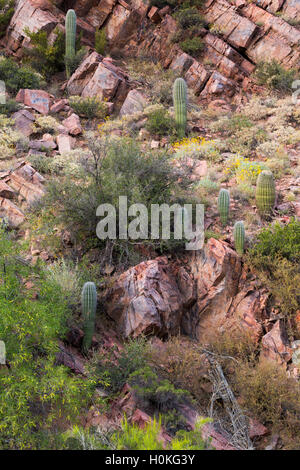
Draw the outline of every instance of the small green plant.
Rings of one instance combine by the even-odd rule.
[[[287,70],[276,60],[272,60],[264,63],[264,61],[258,63],[256,68],[255,75],[259,84],[264,85],[270,88],[280,92],[287,93],[291,91],[291,87],[294,80],[296,80],[297,76],[296,70],[293,69]]]
[[[28,27],[24,29],[25,34],[29,37],[32,47],[25,49],[25,59],[34,69],[38,71],[48,80],[53,75],[64,70],[64,36],[63,32],[57,29],[54,31],[55,37],[53,44],[50,44],[48,40],[48,36],[46,31],[42,30],[35,32],[31,32]],[[23,85],[22,88],[26,88]]]
[[[194,37],[192,38],[188,38],[183,41],[182,40],[179,44],[182,50],[188,54],[192,55],[198,55],[203,50],[204,46],[203,40],[199,37]]]
[[[66,37],[66,47],[65,54],[66,72],[67,78],[70,78],[75,57],[76,53],[76,24],[77,20],[75,11],[71,9],[67,11],[65,23]]]
[[[18,103],[13,99],[7,99],[5,103],[1,104],[0,105],[0,114],[5,114],[3,115],[9,116],[20,109],[20,104]]]
[[[235,248],[237,252],[239,255],[243,255],[244,251],[245,235],[245,230],[244,225],[242,221],[239,221],[235,223],[234,228],[234,236]]]
[[[6,86],[6,90],[10,93],[16,94],[21,88],[38,89],[42,87],[43,83],[40,75],[28,67],[25,66],[19,67],[16,62],[9,58],[5,58],[0,56],[0,80],[4,81]]]
[[[10,20],[13,15],[14,11],[14,7],[15,1],[13,0],[0,0],[0,38],[4,36],[7,28],[9,24]]]
[[[274,206],[276,194],[275,189],[275,185],[272,172],[271,171],[263,170],[259,175],[257,179],[256,190],[256,204],[259,212],[263,215],[269,214]]]
[[[88,119],[92,119],[96,117],[103,119],[107,116],[107,110],[108,112],[107,104],[99,99],[98,97],[87,97],[73,96],[69,98],[69,103],[75,112],[77,114]]]
[[[229,213],[230,198],[229,191],[223,188],[222,188],[219,193],[218,200],[218,209],[220,216],[221,221],[224,227],[227,224]]]
[[[93,282],[88,282],[84,284],[82,291],[81,304],[82,302],[82,313],[84,321],[84,329],[83,348],[83,352],[86,353],[88,352],[91,346],[95,327],[95,321],[97,305],[97,296],[96,287]]]
[[[179,138],[183,138],[186,132],[187,118],[187,86],[185,80],[181,78],[177,78],[174,83],[173,90],[173,99],[175,111],[175,119],[177,128],[178,136]]]
[[[106,33],[105,29],[101,29],[95,32],[95,48],[96,52],[104,56],[107,45]]]
[[[146,124],[146,129],[153,135],[165,136],[168,135],[174,135],[175,131],[175,122],[173,118],[169,115],[168,111],[164,108],[160,108],[153,111],[148,115],[148,120]]]

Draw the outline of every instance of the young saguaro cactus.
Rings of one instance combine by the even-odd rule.
[[[96,312],[97,304],[97,296],[96,287],[93,282],[88,282],[83,285],[81,301],[82,303],[82,312],[84,320],[84,335],[82,348],[83,352],[87,353],[91,346],[92,342],[92,338],[94,333]]]
[[[245,234],[245,230],[244,225],[242,221],[239,221],[235,223],[233,232],[234,236],[235,248],[238,254],[241,255],[244,253]]]
[[[223,188],[222,188],[219,193],[218,200],[218,209],[220,216],[221,221],[224,226],[227,224],[229,213],[230,198],[229,191]]]
[[[72,62],[74,59],[76,52],[76,14],[74,10],[71,9],[67,11],[65,23],[66,37],[66,51],[65,55],[66,65],[66,70],[67,78],[69,78],[71,74],[72,70]]]
[[[258,210],[260,214],[265,215],[271,212],[275,202],[276,193],[275,188],[275,184],[272,172],[267,170],[263,170],[258,176],[256,186],[256,205]]]
[[[183,138],[185,136],[187,121],[187,86],[185,80],[181,78],[177,78],[174,83],[173,90],[173,99],[175,111],[175,119],[179,138]]]

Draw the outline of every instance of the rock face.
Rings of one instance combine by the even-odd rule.
[[[25,162],[21,162],[15,169],[2,175],[0,173],[0,218],[7,218],[9,224],[13,229],[18,227],[25,221],[25,216],[22,210],[14,202],[14,200],[18,200],[18,202],[22,202],[27,205],[32,203],[44,195],[44,190],[44,178],[29,165]]]
[[[123,273],[114,283],[106,294],[104,302],[107,314],[115,321],[120,333],[126,337],[131,336],[135,337],[142,333],[153,333],[161,337],[181,331],[201,341],[205,340],[206,336],[217,330],[230,329],[241,329],[250,331],[254,340],[258,340],[262,333],[262,328],[259,322],[263,317],[267,297],[266,293],[256,288],[252,282],[243,275],[240,258],[225,242],[210,239],[202,251],[186,254],[179,261],[171,262],[165,257],[160,257],[153,260],[144,262]]]
[[[50,40],[54,38],[56,27],[64,31],[65,13],[66,9],[73,7],[77,14],[78,30],[83,33],[83,42],[94,48],[94,34],[97,29],[105,27],[107,38],[111,49],[120,50],[127,56],[147,55],[161,62],[165,69],[169,67],[180,74],[185,76],[191,88],[205,100],[207,97],[225,93],[231,97],[243,87],[249,86],[249,76],[255,68],[255,64],[262,60],[277,59],[288,68],[299,66],[300,56],[299,48],[300,34],[299,30],[288,23],[285,19],[298,20],[300,16],[300,0],[262,0],[250,3],[243,0],[207,0],[203,10],[207,22],[215,26],[216,34],[204,28],[199,30],[199,35],[203,40],[205,46],[200,61],[183,52],[177,44],[172,45],[171,36],[177,31],[177,25],[169,6],[160,10],[155,6],[150,6],[149,0],[92,0],[67,3],[62,0],[56,0],[55,5],[49,0],[19,0],[8,30],[4,46],[21,57],[23,46],[30,46],[30,40],[23,31],[27,27],[32,31],[46,31]],[[124,77],[119,68],[117,71],[94,52],[85,60],[68,83],[69,93],[104,97],[110,100],[117,99],[123,103],[129,88],[124,89]],[[283,13],[282,17],[274,16],[279,11]]]
[[[48,114],[50,107],[51,99],[50,95],[46,92],[42,90],[20,89],[16,97],[16,101],[22,103],[44,115]]]
[[[124,103],[123,104],[120,113],[121,116],[134,114],[135,113],[143,111],[143,110],[147,103],[146,99],[142,93],[135,89],[129,92]]]
[[[280,364],[284,364],[290,360],[292,356],[292,350],[289,346],[287,336],[282,323],[279,319],[274,325],[272,329],[267,334],[263,336],[262,341],[262,351],[261,356],[262,358],[272,360]]]

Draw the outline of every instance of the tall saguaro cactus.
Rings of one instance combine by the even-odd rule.
[[[72,70],[72,61],[74,60],[76,53],[76,15],[75,11],[71,9],[67,11],[65,23],[66,35],[66,52],[65,56],[66,66],[66,70],[67,78],[69,78],[71,74]]]
[[[220,216],[221,221],[224,226],[226,225],[228,218],[229,214],[229,210],[230,198],[229,191],[223,188],[222,188],[219,193],[218,200],[218,209]]]
[[[272,172],[267,170],[263,170],[258,176],[256,186],[256,205],[258,210],[260,214],[265,215],[271,212],[275,202],[276,193],[274,180]]]
[[[234,233],[233,231],[234,236],[235,248],[238,254],[241,255],[244,253],[245,232],[245,230],[244,225],[242,221],[239,221],[235,223],[234,228]]]
[[[82,291],[82,296],[81,300],[82,304],[82,312],[84,320],[84,335],[82,348],[83,352],[87,353],[91,346],[92,342],[92,338],[94,333],[96,312],[97,304],[97,296],[96,287],[93,282],[88,282],[84,284]]]
[[[173,90],[173,99],[175,111],[175,119],[179,138],[183,138],[185,134],[186,130],[187,120],[187,86],[185,80],[181,78],[177,78],[174,83]]]

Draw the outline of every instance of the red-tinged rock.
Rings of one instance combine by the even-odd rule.
[[[170,65],[170,68],[176,72],[180,74],[184,74],[190,67],[193,64],[194,60],[191,56],[183,52],[181,52],[173,59]]]
[[[39,173],[30,165],[27,163],[23,161],[18,164],[15,169],[13,173],[20,176],[30,183],[37,184],[35,185],[40,185],[44,183],[45,182],[45,178]]]
[[[159,10],[159,16],[160,14],[161,18],[164,18],[167,14],[168,16],[171,12],[171,9],[169,5],[168,5],[163,8]]]
[[[266,359],[274,361],[281,365],[285,365],[291,359],[292,355],[292,349],[289,344],[287,334],[283,324],[279,319],[273,327],[267,334],[263,336],[262,341],[261,359]]]
[[[97,2],[96,6],[94,6],[90,9],[85,17],[87,22],[91,24],[93,27],[97,28],[101,28],[101,27],[108,17],[112,11],[114,6],[115,6],[117,0],[101,0],[101,3]]]
[[[15,6],[14,10],[14,14],[10,22],[7,37],[7,47],[15,51],[26,43],[27,44],[31,42],[27,37],[24,31],[27,27],[31,32],[45,31],[49,34],[56,27],[59,21],[59,15],[56,14],[57,10],[50,1],[42,0],[19,0]],[[23,55],[23,51],[20,48],[20,50]]]
[[[48,114],[50,107],[51,98],[49,94],[42,90],[20,89],[16,97],[16,101],[24,104],[29,107],[30,107],[44,115]]]
[[[189,87],[190,87],[194,90],[195,94],[199,94],[202,91],[206,84],[211,74],[210,72],[206,70],[204,66],[199,62],[195,60],[194,60],[193,64],[190,66],[185,74],[185,79]]]
[[[70,347],[68,347],[60,343],[59,346],[59,351],[56,355],[56,365],[63,365],[67,367],[72,370],[75,374],[79,374],[83,375],[85,374],[84,367],[82,360],[77,352]]]
[[[91,78],[94,74],[98,66],[102,60],[102,56],[98,54],[98,53],[94,51],[83,61],[70,78],[67,85],[68,92],[72,95],[81,95],[81,94],[85,87],[89,82]]]
[[[13,199],[13,198],[15,194],[13,190],[3,181],[0,180],[0,197],[3,198],[9,199]]]
[[[143,111],[147,103],[147,100],[145,96],[139,91],[135,89],[132,89],[128,94],[124,102],[120,111],[120,116],[129,115],[131,115],[135,113]]]
[[[117,4],[113,10],[112,14],[111,14],[106,23],[106,36],[110,44],[116,47],[121,47],[128,44],[129,41],[136,33],[137,24],[139,24],[141,20],[142,15],[138,9],[129,10],[120,4]]]
[[[44,190],[43,185],[30,183],[17,173],[13,171],[10,175],[7,181],[12,188],[29,204],[30,204],[41,198],[44,194]]]
[[[215,429],[212,423],[205,423],[202,429],[202,437],[207,440],[211,440],[211,444],[214,449],[217,450],[237,450],[222,434]]]
[[[211,75],[211,76],[206,84],[205,89],[201,92],[201,96],[205,97],[209,95],[227,95],[228,97],[233,96],[236,89],[236,82],[233,81],[216,71]]]
[[[68,104],[68,99],[63,99],[56,101],[50,108],[50,113],[58,113],[63,110]]]
[[[156,24],[160,23],[162,18],[161,17],[159,13],[159,9],[157,7],[153,6],[152,6],[148,14],[149,19]]]
[[[68,129],[69,134],[73,135],[71,136],[76,136],[81,134],[82,132],[82,127],[81,125],[79,116],[74,113],[73,113],[66,119],[62,121],[63,126]]]
[[[257,437],[266,436],[264,435],[268,434],[268,430],[263,424],[258,421],[254,419],[250,418],[249,423],[249,435],[250,439]]]
[[[34,115],[27,110],[23,109],[23,110],[18,111],[11,116],[14,122],[14,125],[18,131],[24,135],[24,136],[29,137],[33,132],[33,124],[35,120],[35,119]]]
[[[21,210],[13,203],[9,200],[4,198],[0,198],[0,217],[7,217],[9,222],[9,225],[13,228],[17,228],[24,222],[25,218],[25,216]]]
[[[82,97],[98,96],[102,100],[106,99],[111,101],[114,97],[120,84],[123,79],[112,70],[102,63],[100,63],[97,68],[95,72],[88,82],[84,88],[82,92]]]

